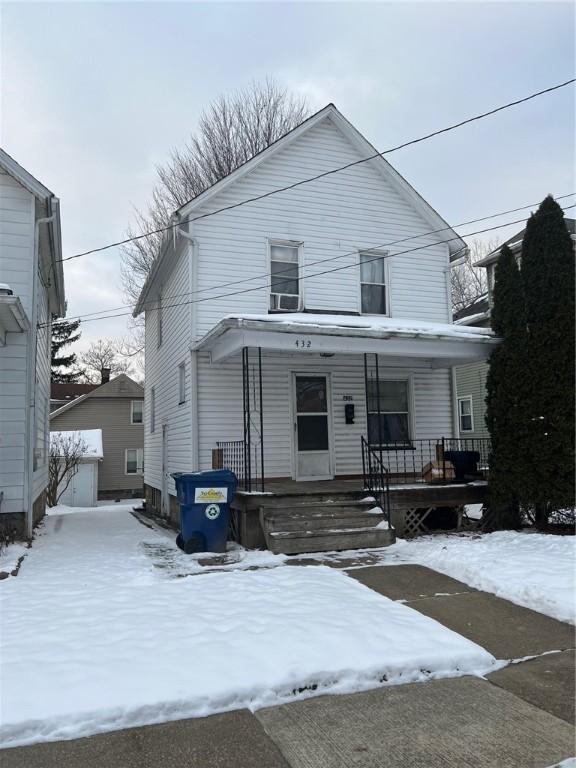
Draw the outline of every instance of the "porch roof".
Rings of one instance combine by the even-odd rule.
[[[219,362],[237,353],[244,347],[259,347],[264,350],[334,354],[354,354],[371,353],[398,358],[411,358],[429,361],[431,367],[447,367],[486,359],[499,339],[487,328],[383,317],[302,313],[288,313],[265,315],[243,314],[228,315],[219,322],[195,345],[196,349],[210,351],[212,362]]]

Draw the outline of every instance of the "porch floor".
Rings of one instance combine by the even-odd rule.
[[[275,479],[265,480],[264,491],[265,495],[324,495],[329,494],[364,493],[364,480],[360,477],[349,479],[336,479],[317,481],[299,481],[291,479]],[[432,493],[448,489],[486,489],[486,483],[477,481],[470,483],[427,484],[422,482],[404,483],[394,483],[392,478],[389,489],[396,492],[407,491],[419,491]],[[256,480],[252,492],[246,492],[242,490],[237,491],[238,495],[246,497],[259,494],[260,485]]]

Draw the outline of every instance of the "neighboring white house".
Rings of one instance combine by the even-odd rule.
[[[243,472],[249,455],[252,473],[270,478],[290,478],[297,481],[357,477],[362,474],[361,437],[395,450],[397,463],[409,455],[412,461],[414,442],[456,435],[452,398],[452,365],[486,358],[494,341],[488,329],[453,326],[448,265],[466,246],[440,216],[381,156],[312,182],[206,217],[208,213],[374,155],[376,149],[330,104],[295,129],[177,211],[169,233],[133,314],[146,313],[145,487],[148,503],[168,514],[175,505],[172,472],[209,469],[220,462],[237,470],[242,452]]]
[[[89,430],[55,431],[50,432],[50,440],[56,445],[77,444],[81,441],[83,449],[82,455],[71,477],[67,475],[61,480],[58,490],[58,503],[64,505],[72,507],[96,507],[98,497],[98,475],[99,465],[103,459],[102,429],[91,429]]]
[[[18,536],[30,536],[34,526],[44,514],[48,471],[51,336],[51,316],[64,316],[65,306],[61,245],[59,200],[49,190],[1,149],[0,152],[0,338],[0,526],[10,529]]]

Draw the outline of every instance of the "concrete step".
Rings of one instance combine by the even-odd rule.
[[[268,548],[274,553],[293,554],[327,551],[370,548],[386,546],[395,542],[395,535],[393,529],[379,529],[374,527],[337,530],[325,529],[310,531],[273,531],[265,534]]]

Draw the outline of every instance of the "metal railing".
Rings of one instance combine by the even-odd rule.
[[[248,491],[264,491],[264,481],[260,459],[260,443],[246,443],[242,440],[216,442],[217,448],[213,451],[212,464],[213,469],[230,469],[237,477],[239,490]]]
[[[392,485],[398,484],[461,483],[488,479],[490,444],[489,438],[441,438],[433,439],[422,439],[406,441],[389,442],[384,446],[369,445],[386,466],[389,474],[389,480]]]
[[[361,436],[363,476],[364,488],[373,495],[384,514],[387,521],[390,522],[389,479],[389,473],[387,468],[383,463],[379,454],[379,449],[375,449],[371,447],[365,438]]]

